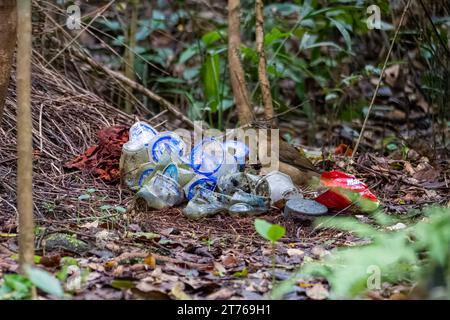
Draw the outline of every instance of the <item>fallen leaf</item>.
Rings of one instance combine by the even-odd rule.
[[[231,290],[227,288],[223,288],[207,296],[207,299],[212,300],[226,300],[233,296],[235,292],[234,290]]]
[[[42,265],[46,267],[51,268],[59,266],[61,260],[61,256],[58,254],[54,254],[50,255],[42,256],[39,262]]]
[[[385,70],[385,76],[384,81],[392,87],[394,87],[395,86],[400,73],[400,65],[397,64],[390,67]]]
[[[302,256],[306,253],[305,252],[299,249],[291,248],[289,249],[287,249],[287,254],[292,257],[293,256]]]
[[[90,229],[93,228],[98,228],[99,222],[98,220],[94,220],[96,221],[86,223],[80,226],[82,228]]]
[[[306,288],[306,295],[310,298],[314,300],[323,300],[329,297],[329,291],[325,288],[323,284],[319,283],[318,283],[309,288]]]
[[[237,264],[237,260],[235,256],[232,254],[229,254],[221,256],[221,261],[222,263],[225,268],[229,268],[234,266]]]
[[[173,287],[170,292],[170,294],[174,296],[177,300],[192,300],[192,299],[189,295],[184,292],[185,287],[184,283],[180,282],[177,282]]]
[[[156,258],[152,255],[148,255],[148,256],[144,258],[144,263],[150,267],[150,268],[155,269],[156,265]]]
[[[218,276],[222,276],[226,274],[226,270],[224,266],[220,263],[218,262],[214,262],[214,270],[216,274],[217,272]]]

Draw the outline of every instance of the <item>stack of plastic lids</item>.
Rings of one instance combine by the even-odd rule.
[[[150,125],[144,122],[139,121],[132,126],[129,131],[129,141],[122,146],[127,150],[134,151],[138,150],[144,146],[148,146],[151,140],[158,134],[156,130]]]

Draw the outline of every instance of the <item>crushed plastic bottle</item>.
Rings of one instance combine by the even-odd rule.
[[[236,191],[233,195],[230,202],[233,204],[238,203],[245,203],[255,208],[259,208],[262,210],[268,210],[269,208],[269,202],[268,198],[267,198],[253,194],[244,192],[242,191]]]
[[[257,215],[263,213],[267,211],[267,209],[257,208],[254,207],[246,203],[235,203],[228,208],[228,212],[232,215],[239,216],[248,216]]]
[[[218,193],[212,191],[208,189],[199,189],[199,192],[196,193],[194,198],[189,201],[185,209],[183,210],[184,214],[190,218],[195,219],[211,216],[221,212],[226,212],[229,206],[229,202],[230,200],[228,196]]]
[[[156,172],[153,178],[138,191],[137,196],[145,199],[150,208],[161,209],[174,206],[178,204],[182,201],[183,197],[181,188],[179,184],[173,179],[170,176],[159,173],[161,172]]]

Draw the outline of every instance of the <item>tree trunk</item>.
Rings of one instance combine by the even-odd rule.
[[[19,216],[19,261],[22,272],[24,265],[33,265],[34,255],[34,233],[33,210],[32,185],[32,161],[33,157],[32,148],[32,124],[30,103],[31,89],[31,63],[32,45],[31,4],[31,0],[19,0],[17,7],[17,18],[18,22],[17,33],[18,38],[17,61],[17,150],[18,157],[17,178],[17,201]]]
[[[17,24],[16,1],[14,0],[2,0],[0,3],[0,125],[3,115],[4,105],[7,93],[9,83],[11,67],[13,59],[14,51],[16,44],[16,28]]]
[[[260,83],[262,100],[263,101],[264,109],[265,119],[269,121],[274,128],[276,124],[274,112],[272,98],[270,90],[270,85],[266,70],[266,59],[264,47],[264,18],[263,9],[264,7],[263,0],[256,0],[255,3],[256,29],[255,27],[256,39],[256,48],[259,58],[258,71],[258,75]]]
[[[241,126],[247,125],[251,123],[253,119],[253,114],[249,99],[249,95],[245,80],[244,71],[241,64],[239,55],[241,42],[240,33],[240,0],[228,0],[228,31],[229,43],[228,50],[230,77],[233,93],[235,99],[239,120]]]

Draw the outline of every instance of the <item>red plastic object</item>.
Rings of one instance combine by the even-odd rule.
[[[368,186],[359,180],[355,176],[339,171],[332,171],[328,172],[324,172],[321,176],[320,181],[322,185],[328,188],[328,190],[320,195],[315,200],[332,210],[343,210],[345,209],[354,202],[359,203],[363,200],[368,200],[369,202],[366,201],[364,206],[361,207],[362,211],[371,211],[379,206],[379,202],[376,196],[369,190]]]

